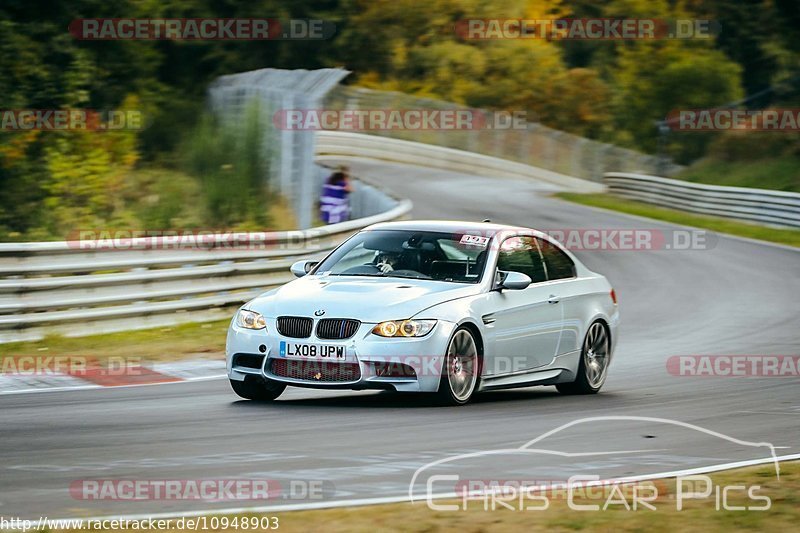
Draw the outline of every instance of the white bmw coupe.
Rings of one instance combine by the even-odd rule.
[[[531,229],[486,223],[443,221],[408,221],[376,224],[356,233],[319,262],[300,261],[290,268],[299,279],[262,294],[239,309],[230,324],[226,347],[227,371],[233,390],[244,399],[267,401],[276,399],[288,385],[324,389],[386,389],[396,391],[433,393],[442,404],[466,404],[478,391],[554,384],[562,393],[595,394],[604,384],[616,341],[619,318],[615,292],[604,276],[591,271],[562,246],[543,233]]]

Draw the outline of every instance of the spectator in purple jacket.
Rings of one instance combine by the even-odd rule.
[[[352,187],[349,178],[349,169],[345,166],[339,166],[335,172],[331,174],[323,187],[320,199],[320,214],[322,221],[326,224],[331,224],[343,222],[349,219],[349,196],[352,191]]]

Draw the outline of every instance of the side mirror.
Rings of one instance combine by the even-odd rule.
[[[498,282],[498,287],[502,289],[515,290],[522,290],[527,288],[532,282],[531,278],[526,274],[514,271],[503,272],[502,279]]]
[[[298,278],[305,276],[318,262],[305,260],[301,260],[294,263],[290,268],[291,272]]]

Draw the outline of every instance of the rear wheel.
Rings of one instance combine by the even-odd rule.
[[[571,383],[565,383],[556,385],[559,392],[566,394],[593,394],[598,392],[604,384],[610,359],[610,342],[608,333],[604,324],[598,321],[590,326],[585,337],[576,380]]]
[[[236,394],[241,397],[249,400],[260,401],[272,401],[281,395],[285,389],[286,385],[272,380],[268,380],[257,376],[246,376],[245,381],[240,381],[231,379],[230,384]]]
[[[472,333],[466,328],[460,328],[455,332],[448,345],[442,368],[442,373],[437,398],[439,404],[446,405],[462,405],[468,403],[475,392],[478,380],[479,366],[478,348]]]

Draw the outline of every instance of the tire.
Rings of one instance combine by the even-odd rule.
[[[605,381],[610,360],[610,337],[606,327],[600,320],[591,324],[584,339],[576,380],[570,383],[556,384],[557,390],[564,394],[596,394],[602,387]]]
[[[237,395],[245,399],[264,402],[274,400],[284,392],[286,385],[272,380],[268,380],[255,376],[247,376],[244,381],[230,380],[231,387]]]
[[[463,327],[456,330],[449,342],[443,362],[439,388],[435,398],[437,404],[453,406],[466,404],[471,400],[478,385],[479,379],[480,362],[477,344],[473,335],[469,329]]]

